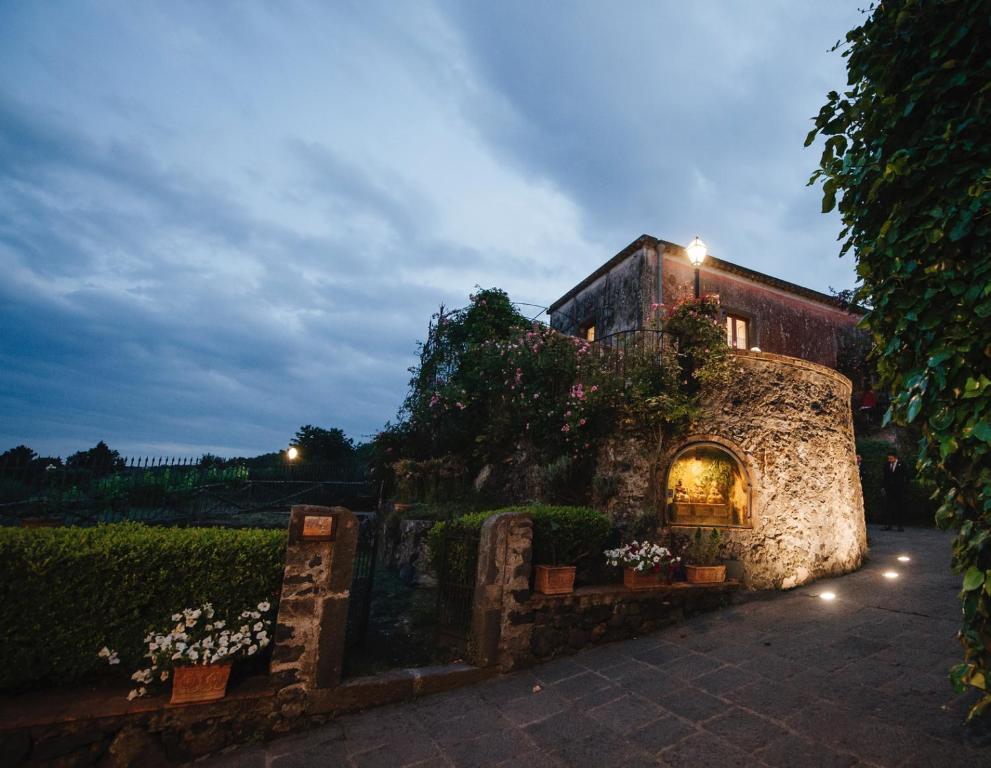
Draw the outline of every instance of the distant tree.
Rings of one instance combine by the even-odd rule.
[[[952,669],[951,678],[959,691],[970,685],[982,693],[969,716],[991,708],[991,335],[991,143],[987,138],[991,115],[991,0],[887,0],[873,5],[864,24],[846,34],[847,84],[843,92],[830,92],[805,143],[825,139],[819,167],[809,183],[823,182],[823,212],[838,208],[843,222],[841,253],[853,249],[862,286],[857,299],[871,303],[865,321],[875,339],[880,378],[893,397],[887,418],[921,428],[918,459],[920,477],[937,489],[942,505],[935,516],[940,527],[957,529],[952,566],[961,576],[963,662]]]
[[[25,467],[31,464],[37,457],[36,452],[24,445],[19,445],[0,454],[0,467]]]
[[[67,459],[66,465],[71,468],[91,469],[95,472],[112,472],[123,468],[125,463],[119,452],[110,448],[102,439],[93,448],[73,454]]]
[[[293,442],[300,452],[302,461],[331,464],[343,464],[353,460],[355,450],[353,441],[339,428],[326,429],[310,425],[304,425],[297,430]]]

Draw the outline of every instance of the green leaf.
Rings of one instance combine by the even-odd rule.
[[[963,589],[966,591],[976,590],[984,584],[985,578],[985,573],[976,566],[970,566],[964,575],[963,584]]]

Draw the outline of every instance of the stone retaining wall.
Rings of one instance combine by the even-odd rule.
[[[762,353],[738,352],[734,355],[734,376],[727,386],[706,394],[701,415],[688,434],[659,447],[627,426],[603,444],[599,452],[598,473],[618,478],[618,493],[609,503],[608,512],[618,521],[651,509],[664,524],[664,486],[667,470],[678,452],[692,443],[716,443],[734,454],[747,473],[751,491],[751,527],[721,529],[725,542],[723,559],[739,561],[743,584],[752,589],[792,588],[822,577],[844,574],[858,568],[867,550],[863,497],[856,464],[856,450],[850,406],[851,382],[830,368],[794,358]],[[676,542],[694,529],[672,527],[664,530]]]
[[[716,585],[693,585],[678,583],[648,591],[631,591],[619,584],[582,588],[569,595],[553,596],[534,594],[526,604],[528,611],[520,616],[530,619],[529,644],[512,649],[518,656],[517,664],[541,662],[557,656],[571,654],[589,645],[627,639],[649,633],[674,623],[690,615],[720,607],[739,586],[735,581]]]

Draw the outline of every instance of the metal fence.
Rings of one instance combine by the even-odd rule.
[[[621,376],[625,375],[628,365],[639,358],[659,356],[665,346],[674,343],[666,332],[646,329],[635,329],[614,333],[597,339],[589,345],[588,358],[596,362],[601,370],[609,370]]]
[[[439,550],[436,557],[437,565],[437,620],[438,644],[458,647],[465,651],[469,642],[480,538],[480,532],[452,529],[448,526],[439,542]]]
[[[59,459],[37,459],[0,462],[0,525],[81,525],[128,520],[166,524],[284,526],[292,504],[342,505],[354,509],[374,509],[378,503],[378,485],[362,476],[360,467],[313,463],[291,464],[287,462],[227,461],[213,458],[202,460],[175,457],[137,458],[108,457],[104,459],[63,462]]]
[[[350,650],[363,643],[367,632],[373,596],[375,568],[377,560],[378,530],[377,518],[373,516],[362,516],[359,525],[359,532],[352,572],[348,610],[345,647]]]

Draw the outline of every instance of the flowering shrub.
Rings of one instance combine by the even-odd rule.
[[[211,602],[194,609],[187,609],[172,615],[173,627],[166,631],[152,631],[143,640],[148,646],[144,657],[150,661],[148,666],[135,672],[130,678],[140,685],[129,693],[129,699],[147,695],[149,687],[164,683],[169,679],[174,668],[180,666],[203,665],[231,660],[239,656],[252,656],[270,643],[269,631],[273,621],[265,616],[271,609],[270,603],[263,601],[254,609],[242,610],[235,620],[227,620],[217,617]],[[112,665],[120,663],[116,653],[105,646],[97,655]]]
[[[672,307],[653,306],[647,329],[635,332],[629,345],[593,344],[529,321],[516,310],[504,292],[493,289],[473,293],[469,307],[451,312],[443,309],[432,318],[427,339],[420,347],[420,364],[415,367],[399,424],[390,427],[376,440],[380,464],[400,484],[410,478],[404,459],[419,462],[454,456],[463,461],[470,478],[484,465],[508,461],[521,452],[540,465],[551,466],[564,457],[584,460],[594,456],[597,441],[614,430],[619,419],[656,430],[659,447],[665,430],[683,429],[696,414],[702,385],[717,385],[728,377],[730,360],[717,299],[688,300]],[[582,466],[582,488],[557,496],[570,502],[587,501],[595,466]]]
[[[670,550],[656,543],[645,541],[641,542],[633,541],[616,549],[608,550],[604,553],[608,565],[615,567],[625,567],[643,573],[658,573],[667,572],[681,560],[672,554]]]

